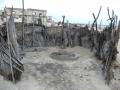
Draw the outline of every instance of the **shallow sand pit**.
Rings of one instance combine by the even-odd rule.
[[[60,50],[61,51],[51,53],[50,56],[52,58],[58,60],[64,60],[62,61],[67,60],[67,61],[71,60],[74,61],[72,60],[76,60],[80,57],[74,53],[66,51]]]

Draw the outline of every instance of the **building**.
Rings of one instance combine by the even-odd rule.
[[[54,22],[52,19],[52,16],[47,16],[47,25],[45,26],[50,27],[51,27]]]
[[[42,24],[46,25],[47,21],[47,11],[46,10],[32,9],[26,9],[25,13],[26,23],[33,23],[33,22],[37,24],[38,23],[38,19],[41,18],[42,22]]]
[[[30,9],[25,9],[24,12],[24,22],[27,23],[31,23],[35,22],[33,23],[38,24],[38,19],[41,18],[42,24],[46,25],[47,23],[47,15],[46,17],[47,13],[47,10],[32,9],[29,8]],[[6,13],[8,19],[10,17],[11,13],[12,10],[13,12],[12,13],[14,18],[14,22],[22,22],[23,12],[24,11],[20,8],[13,8],[13,11],[12,8],[8,8],[8,7],[4,9],[5,14]]]
[[[13,10],[12,10],[12,8],[6,8],[4,9],[4,16],[7,16],[7,19],[9,19],[10,16],[12,11],[12,12],[14,19],[14,22],[22,22],[22,9],[19,8],[13,8]],[[13,11],[13,12],[12,12]]]

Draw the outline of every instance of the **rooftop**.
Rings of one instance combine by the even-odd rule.
[[[46,12],[47,10],[36,9],[28,8],[24,10],[26,10],[37,11],[42,11]],[[15,10],[22,10],[22,8],[12,8]],[[13,9],[10,7],[6,7],[6,9]]]
[[[35,9],[29,8],[26,10],[38,11],[45,11],[46,13],[47,10]]]

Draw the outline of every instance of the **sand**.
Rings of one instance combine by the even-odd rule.
[[[65,60],[56,60],[51,58],[50,55],[52,53],[61,50],[60,48],[56,47],[46,47],[48,48],[44,50],[40,50],[33,52],[26,52],[26,54],[22,61],[24,64],[25,70],[23,74],[22,73],[21,81],[15,84],[6,80],[1,76],[0,77],[0,90],[120,90],[120,82],[119,73],[117,71],[116,75],[117,79],[116,80],[112,80],[112,83],[108,86],[105,82],[104,78],[102,74],[101,66],[101,62],[95,58],[93,53],[91,53],[89,49],[77,46],[78,47],[70,48],[63,49],[68,52],[72,52],[76,54],[76,55],[80,57],[76,60],[69,60],[71,61]],[[120,54],[118,54],[118,58],[117,59],[119,63],[120,61]],[[120,52],[120,44],[118,47]]]

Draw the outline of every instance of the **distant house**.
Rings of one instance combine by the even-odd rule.
[[[32,9],[28,8],[30,9],[25,9],[24,12],[24,19],[25,23],[31,23],[35,22],[33,23],[38,24],[38,19],[41,18],[42,24],[46,25],[47,21],[47,17],[46,14],[47,16],[47,11],[46,10]],[[22,17],[23,12],[21,8],[13,8],[13,12],[12,13],[14,17],[14,22],[22,22],[22,19],[23,15]],[[9,18],[11,14],[12,8],[8,8],[8,7],[4,9],[5,14],[6,12],[7,18]]]
[[[14,22],[22,22],[22,9],[18,8],[13,8],[13,12],[12,13],[14,18]],[[5,16],[7,16],[7,18],[9,18],[11,14],[12,8],[10,8],[6,7],[4,10],[5,14],[4,12]]]
[[[24,21],[26,24],[33,23],[38,24],[39,22],[40,19],[40,22],[44,25],[48,27],[54,26],[54,21],[52,20],[52,16],[47,16],[47,10],[34,9],[28,8],[29,9],[25,9],[24,12]],[[22,21],[23,16],[23,12],[22,8],[12,8],[6,7],[5,6],[4,11],[0,11],[0,24],[3,24],[1,23],[6,22],[6,15],[7,17],[7,21],[10,17],[11,13],[12,10],[12,14],[14,18],[14,22],[19,23],[23,22]]]
[[[47,25],[45,26],[49,27],[53,26],[54,22],[52,19],[52,16],[47,16]]]
[[[25,14],[26,19],[26,23],[34,23],[32,22],[37,23],[38,23],[38,19],[41,18],[42,22],[42,24],[46,25],[47,21],[47,11],[46,10],[32,9],[26,9]]]

